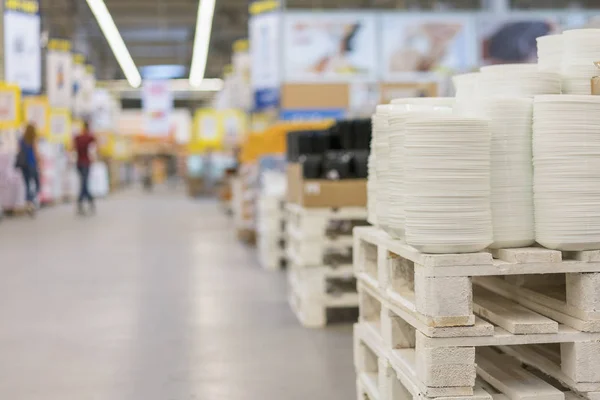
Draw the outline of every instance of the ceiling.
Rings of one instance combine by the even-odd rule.
[[[172,64],[190,67],[198,6],[198,0],[105,0],[106,5],[112,16],[137,66]],[[73,40],[75,50],[85,53],[96,67],[100,79],[115,79],[123,76],[85,0],[40,0],[43,25],[43,29],[49,32],[50,37],[65,37]],[[248,0],[217,0],[216,4],[206,77],[220,77],[225,65],[231,62],[231,48],[234,41],[247,36],[248,12]]]
[[[137,66],[176,64],[190,67],[198,5],[198,0],[104,0],[112,15]],[[96,68],[99,79],[115,79],[124,77],[85,0],[40,0],[43,28],[51,36],[73,39],[75,50],[85,53]],[[206,77],[221,77],[224,66],[231,62],[231,49],[234,41],[247,36],[249,0],[217,0],[216,4]],[[287,7],[294,8],[330,9],[353,8],[377,8],[470,9],[477,8],[487,0],[287,0]],[[600,0],[581,0],[577,2],[566,0],[510,0],[512,5],[525,8],[536,7],[548,7],[559,8],[578,3],[585,6],[600,6]]]

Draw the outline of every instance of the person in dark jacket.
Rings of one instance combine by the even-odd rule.
[[[90,132],[89,123],[85,121],[81,134],[75,137],[74,141],[74,145],[77,155],[77,168],[80,178],[80,191],[77,210],[78,214],[82,215],[85,213],[83,204],[87,199],[92,212],[95,212],[95,205],[93,197],[89,189],[89,179],[90,169],[92,162],[92,149],[96,142],[95,136]]]
[[[20,148],[19,152],[21,159],[18,166],[21,169],[26,191],[27,210],[30,215],[34,215],[36,208],[36,203],[37,197],[40,191],[39,164],[39,158],[37,150],[37,132],[35,126],[32,124],[28,124],[22,138],[19,143]]]

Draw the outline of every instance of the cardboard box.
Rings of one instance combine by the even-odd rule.
[[[288,164],[287,171],[288,184],[287,201],[308,208],[337,207],[366,207],[367,203],[367,180],[363,179],[354,179],[335,181],[320,179],[304,179],[302,172],[302,166],[299,164]]]

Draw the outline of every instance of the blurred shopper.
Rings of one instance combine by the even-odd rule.
[[[89,189],[89,178],[93,155],[92,154],[93,146],[96,142],[95,136],[90,132],[89,123],[85,122],[81,133],[75,137],[74,143],[77,154],[77,167],[80,178],[80,192],[78,200],[77,211],[79,215],[84,215],[84,201],[87,201],[93,214],[95,211],[95,203],[92,195]]]
[[[37,132],[34,124],[28,124],[25,130],[22,138],[19,143],[19,151],[17,156],[16,167],[21,170],[25,185],[27,206],[27,212],[32,216],[35,214],[37,198],[40,191],[39,166],[39,158],[37,150]]]

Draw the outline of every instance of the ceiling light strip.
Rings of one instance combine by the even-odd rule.
[[[86,0],[113,52],[128,82],[132,87],[136,88],[140,86],[142,82],[141,76],[108,10],[103,0]]]
[[[215,0],[201,0],[198,9],[197,23],[194,42],[193,54],[190,72],[190,85],[197,87],[200,86],[204,78],[210,42],[215,4]]]

